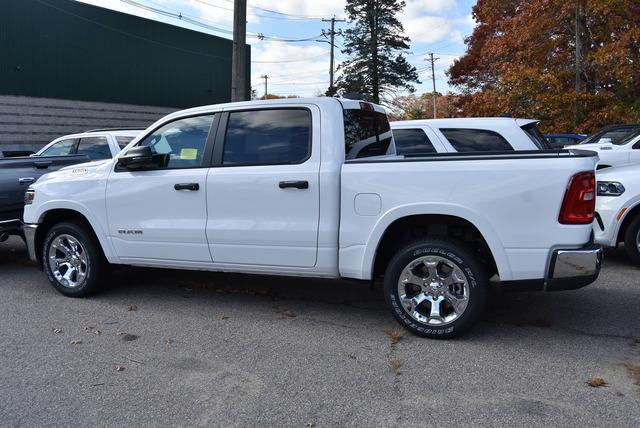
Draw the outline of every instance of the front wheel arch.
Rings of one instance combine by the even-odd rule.
[[[105,253],[103,244],[98,237],[90,221],[81,213],[77,211],[68,209],[54,209],[44,213],[38,226],[35,237],[35,248],[36,254],[41,254],[43,244],[49,230],[54,226],[62,222],[75,222],[82,225],[92,236],[92,237],[98,244],[104,256]],[[41,270],[43,267],[40,258],[38,258],[38,264]]]

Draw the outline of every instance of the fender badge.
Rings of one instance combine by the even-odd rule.
[[[87,168],[75,168],[70,172],[73,174],[80,175],[85,174],[88,172]]]

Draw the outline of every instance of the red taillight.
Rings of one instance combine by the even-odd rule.
[[[564,198],[558,221],[563,224],[589,224],[593,221],[595,206],[595,174],[592,170],[588,172],[582,172],[575,175],[570,179]]]

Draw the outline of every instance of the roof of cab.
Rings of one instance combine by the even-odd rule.
[[[361,105],[364,101],[332,97],[310,97],[308,98],[295,98],[256,100],[228,103],[201,106],[179,111],[170,114],[165,118],[170,118],[222,110],[244,108],[263,107],[283,105],[308,104],[313,104],[321,106],[335,107],[337,101],[344,109],[360,109]],[[374,107],[375,111],[386,113],[385,109],[378,105],[372,103],[366,102]]]
[[[438,127],[467,126],[487,126],[488,121],[498,125],[500,124],[507,125],[514,122],[519,126],[525,126],[534,123],[538,123],[540,120],[519,118],[501,117],[472,117],[470,118],[453,118],[431,119],[410,120],[404,121],[395,121],[391,122],[392,127],[428,125]]]

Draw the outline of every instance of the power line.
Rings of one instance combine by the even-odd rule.
[[[253,63],[274,64],[281,63],[299,62],[303,62],[322,57],[326,57],[326,53],[310,57],[303,58],[289,59],[284,60],[264,61],[250,61]]]
[[[317,20],[320,18],[312,17],[299,17],[289,16],[291,17],[271,16],[262,14],[254,13],[249,13],[250,16],[258,17],[267,19],[278,20],[291,20],[308,21]],[[204,0],[192,0],[202,4],[204,4],[216,8],[224,10],[232,11],[233,9],[225,7],[208,2]],[[259,10],[261,9],[248,5],[249,8],[254,8]]]
[[[294,18],[313,20],[319,20],[323,18],[323,17],[316,16],[312,16],[296,14],[290,14],[273,10],[260,7],[256,6],[248,5],[248,7],[254,9],[263,11],[275,14],[289,17]],[[234,0],[223,0],[232,4]]]

